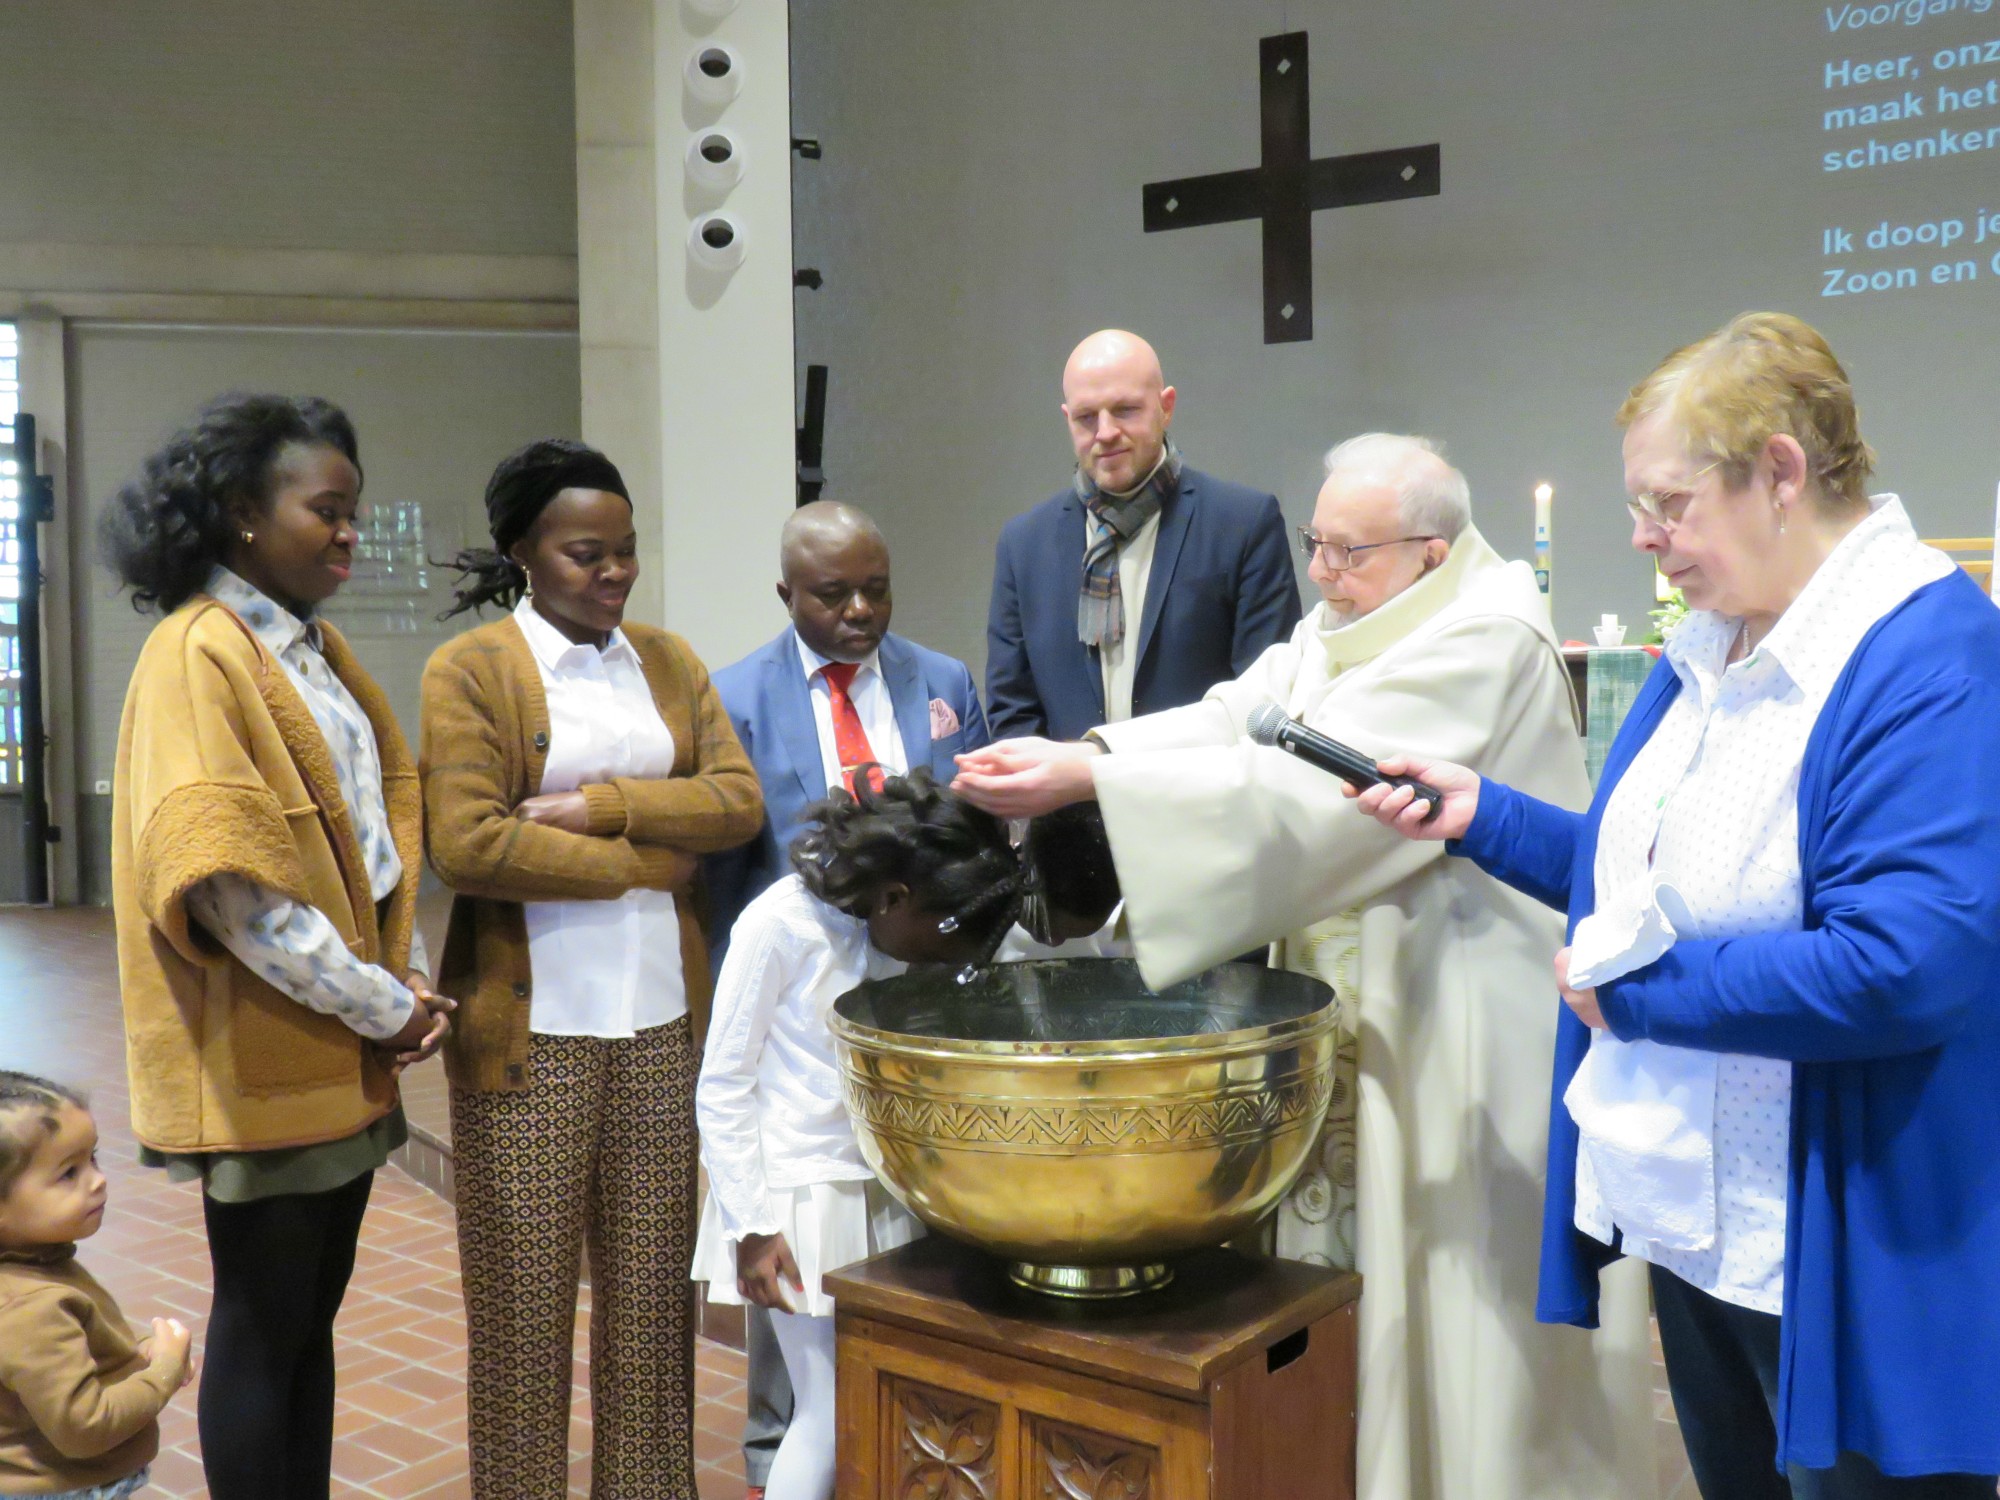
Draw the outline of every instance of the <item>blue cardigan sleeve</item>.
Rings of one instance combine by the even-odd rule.
[[[1809,747],[1801,797],[1806,930],[1728,940],[1681,942],[1655,963],[1598,989],[1599,1006],[1615,1036],[1813,1063],[1888,1057],[1924,1050],[1952,1038],[1974,1006],[1991,1003],[1991,976],[2000,958],[2000,739],[2000,692],[1992,682],[1966,675],[1918,673],[1916,680],[1876,682],[1857,692],[1856,724]],[[1811,822],[1805,784],[1816,763],[1828,779],[1817,827]]]
[[[1545,905],[1564,911],[1569,903],[1573,871],[1584,824],[1584,816],[1541,801],[1491,779],[1482,779],[1475,819],[1462,839],[1447,841],[1447,852],[1471,858],[1482,870]]]

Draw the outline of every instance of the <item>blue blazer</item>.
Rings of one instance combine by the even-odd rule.
[[[707,858],[703,863],[709,895],[714,962],[718,967],[731,926],[748,902],[790,871],[788,848],[803,826],[806,806],[824,797],[827,790],[808,684],[793,630],[788,626],[778,637],[741,660],[714,673],[712,679],[738,737],[756,770],[764,797],[765,821],[757,837],[749,843]],[[969,669],[961,662],[889,633],[879,647],[879,666],[889,690],[908,766],[928,766],[941,782],[956,776],[955,754],[989,744],[990,737]],[[958,716],[958,731],[940,739],[931,738],[931,700],[942,699]]]
[[[1275,497],[1185,468],[1176,494],[1163,505],[1137,636],[1133,710],[1136,716],[1198,701],[1214,684],[1237,677],[1269,646],[1287,640],[1303,615],[1285,525]],[[1031,735],[1074,740],[1105,721],[1102,676],[1096,653],[1077,638],[1077,616],[1086,546],[1085,509],[1071,489],[1010,520],[1001,531],[989,611],[986,694],[994,738]]]
[[[1786,1059],[1794,1064],[1778,1423],[1779,1466],[1831,1467],[1839,1451],[1863,1452],[1889,1475],[2000,1472],[2000,1148],[2000,610],[1961,572],[1919,590],[1870,630],[1846,665],[1807,743],[1798,796],[1804,930],[1728,940],[1679,942],[1657,962],[1597,989],[1599,1008],[1617,1037]],[[1574,815],[1488,781],[1467,837],[1452,847],[1511,885],[1569,913],[1570,929],[1593,908],[1594,849],[1606,799],[1681,688],[1665,661],[1654,670],[1615,740],[1590,810]],[[1578,1131],[1561,1099],[1589,1044],[1589,1029],[1564,1009],[1556,1047],[1538,1308],[1541,1320],[1596,1326],[1597,1271],[1618,1253],[1573,1228]]]

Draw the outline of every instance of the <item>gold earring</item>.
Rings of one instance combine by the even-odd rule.
[[[1778,534],[1784,534],[1786,527],[1786,508],[1782,503],[1773,502],[1778,514]]]
[[[255,536],[251,530],[245,529],[240,534],[243,541],[246,545],[254,544]]]

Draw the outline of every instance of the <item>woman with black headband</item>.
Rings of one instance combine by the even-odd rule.
[[[485,493],[493,547],[460,553],[456,613],[492,604],[512,612],[449,641],[429,662],[422,687],[422,764],[430,862],[456,894],[440,974],[464,1000],[456,1043],[448,1052],[460,1249],[467,1314],[472,1493],[487,1500],[558,1500],[567,1494],[572,1343],[581,1252],[588,1244],[592,1284],[593,1494],[625,1500],[694,1500],[694,1296],[688,1273],[694,1238],[696,1139],[692,1105],[709,994],[709,966],[694,893],[698,856],[746,841],[762,826],[758,782],[701,663],[679,637],[622,619],[639,566],[631,500],[616,466],[583,443],[543,439],[503,460]]]

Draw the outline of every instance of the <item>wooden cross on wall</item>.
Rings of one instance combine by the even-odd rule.
[[[1311,217],[1318,210],[1440,194],[1441,154],[1437,144],[1316,159],[1311,158],[1306,32],[1260,38],[1262,163],[1256,168],[1148,184],[1142,189],[1146,233],[1254,219],[1261,221],[1266,344],[1311,340],[1313,329]]]

